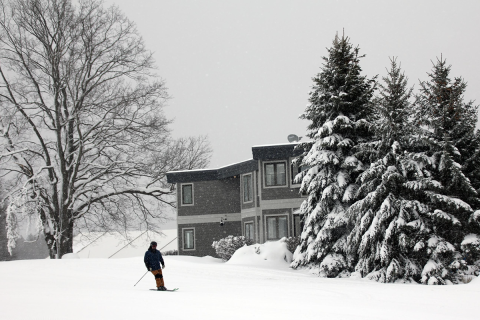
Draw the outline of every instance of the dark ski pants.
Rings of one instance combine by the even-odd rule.
[[[164,283],[162,271],[163,270],[159,269],[157,270],[151,271],[154,276],[155,276],[156,284],[157,288],[160,287],[165,286]]]

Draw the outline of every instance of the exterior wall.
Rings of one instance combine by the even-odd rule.
[[[216,257],[215,251],[211,246],[213,242],[230,235],[242,235],[241,221],[229,221],[227,220],[222,227],[219,223],[205,223],[183,224],[178,225],[178,240],[179,255],[187,255],[203,257],[207,255]],[[182,230],[186,228],[194,228],[195,232],[195,250],[184,250],[183,241],[183,234]]]
[[[281,216],[286,215],[287,217],[287,229],[288,235],[286,236],[290,237],[293,236],[294,232],[292,209],[288,208],[283,208],[285,209],[270,209],[262,210],[263,228],[263,233],[265,236],[265,241],[267,238],[267,231],[266,220],[267,216]]]
[[[191,183],[177,183],[177,208],[178,216],[184,216],[204,214],[215,214],[236,213],[240,212],[240,177],[233,178],[226,178],[228,179],[205,181],[199,181]],[[193,184],[193,205],[182,205],[181,192],[182,192],[181,187],[184,184]]]
[[[292,186],[291,177],[291,165],[290,159],[286,158],[282,159],[267,161],[260,161],[259,168],[259,185],[261,189],[261,200],[277,200],[282,199],[301,198],[299,191],[300,189],[298,185]],[[286,185],[284,186],[266,187],[265,183],[264,166],[265,163],[269,163],[282,162],[283,160],[286,164]]]
[[[204,255],[216,256],[215,251],[211,246],[213,242],[230,235],[238,235],[242,234],[240,218],[241,205],[240,198],[240,176],[228,178],[227,179],[204,181],[198,181],[190,183],[177,183],[177,205],[178,241],[179,255],[206,256]],[[195,250],[184,250],[182,229],[187,228],[194,228],[195,232],[194,239]],[[182,205],[182,193],[181,186],[184,184],[193,184],[193,205]],[[220,220],[226,219],[223,226],[220,226]]]
[[[256,205],[257,198],[257,194],[256,181],[257,177],[256,171],[254,172],[247,173],[241,175],[240,188],[240,194],[241,208],[242,210],[254,208]],[[244,188],[243,177],[246,175],[251,175],[252,179],[252,201],[250,202],[244,202]]]
[[[292,183],[291,160],[294,155],[292,150],[271,154],[271,149],[261,147],[254,150],[254,159],[256,150],[261,153],[259,159],[270,159],[268,160],[256,160],[255,169],[250,167],[232,177],[223,179],[208,177],[203,181],[177,183],[177,207],[178,239],[179,255],[203,256],[207,255],[216,256],[215,250],[211,247],[213,242],[230,235],[245,235],[245,223],[254,222],[255,242],[264,243],[267,238],[267,217],[283,215],[287,216],[287,236],[296,236],[294,210],[299,208],[306,198],[299,195],[300,185]],[[286,185],[266,187],[264,179],[264,163],[284,162],[286,169]],[[184,250],[182,229],[193,228],[195,232],[195,246],[193,250]],[[193,205],[182,205],[181,188],[182,184],[193,184]],[[244,175],[251,175],[253,188],[252,201],[244,202],[243,179]],[[220,221],[225,221],[223,226],[220,226]],[[186,181],[186,179],[176,181]]]
[[[257,233],[256,229],[257,231],[256,225],[255,216],[250,217],[244,218],[243,218],[241,222],[242,223],[241,226],[241,235],[245,236],[245,224],[248,223],[253,223],[254,235],[254,242],[258,242]]]

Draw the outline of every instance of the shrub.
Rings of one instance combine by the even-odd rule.
[[[243,236],[234,236],[230,235],[225,238],[219,240],[212,243],[212,248],[214,248],[216,252],[217,256],[218,256],[224,261],[228,261],[235,252],[238,249],[246,245],[250,245],[254,243]]]
[[[300,236],[296,236],[298,237],[290,237],[284,238],[287,245],[288,250],[293,254],[300,243],[301,239]]]
[[[174,255],[178,255],[178,250],[174,249],[175,250],[170,250],[162,252],[162,255],[165,256]]]

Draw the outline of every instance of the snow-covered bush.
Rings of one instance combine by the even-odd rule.
[[[269,241],[263,244],[246,245],[238,249],[232,256],[228,262],[230,264],[238,264],[256,266],[268,266],[276,268],[277,267],[286,268],[292,261],[293,255],[288,249],[286,241],[287,238],[283,238],[277,241]]]
[[[464,254],[464,257],[467,262],[473,262],[480,259],[480,236],[476,234],[467,234],[461,244],[461,248]]]
[[[243,236],[236,236],[230,235],[225,238],[213,242],[211,247],[215,249],[217,255],[224,261],[228,261],[235,252],[238,249],[246,245],[250,245],[253,243],[247,239]]]
[[[347,264],[343,255],[335,253],[331,253],[333,254],[328,254],[322,261],[320,265],[320,275],[323,276],[330,278],[336,277],[345,269]]]
[[[301,241],[300,235],[296,237],[288,237],[284,238],[284,240],[287,245],[288,250],[293,254],[297,248]]]
[[[165,256],[174,255],[178,255],[178,250],[174,249],[175,250],[170,250],[162,252],[162,255]]]

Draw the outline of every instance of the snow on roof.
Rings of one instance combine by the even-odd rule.
[[[286,145],[284,146],[291,145],[296,145],[300,142],[294,142],[290,143],[284,143],[272,144],[256,145],[251,148],[255,148],[262,147],[277,146],[281,146]]]
[[[215,171],[232,166],[243,163],[249,161],[253,160],[253,158],[251,158],[246,160],[234,163],[220,167],[216,168],[195,169],[188,170],[170,171],[167,173],[173,173],[192,172],[211,171]]]
[[[224,166],[217,168],[217,170],[220,169],[228,167],[239,164],[245,162],[253,160],[253,158],[252,158],[242,161],[234,163]]]

